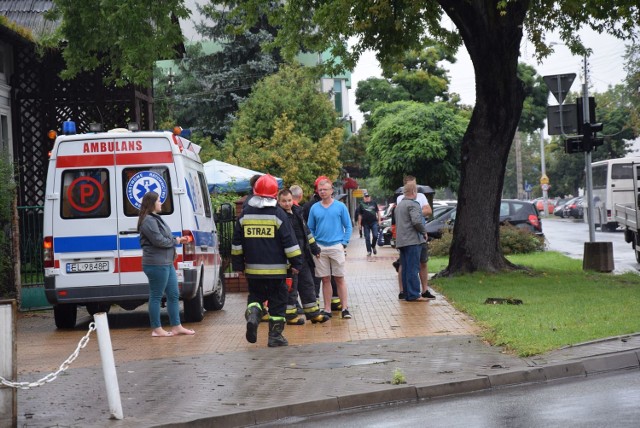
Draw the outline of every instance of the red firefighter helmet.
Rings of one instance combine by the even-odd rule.
[[[269,174],[265,174],[258,179],[255,184],[253,191],[254,195],[259,196],[271,198],[276,198],[278,191],[278,184],[275,178]]]

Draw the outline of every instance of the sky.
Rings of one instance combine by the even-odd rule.
[[[589,92],[603,92],[607,90],[608,86],[622,83],[626,75],[624,68],[624,61],[625,45],[623,41],[608,35],[585,30],[581,32],[585,45],[593,50],[588,60]],[[562,45],[553,46],[555,51],[539,65],[534,57],[535,50],[529,42],[524,39],[521,48],[521,60],[533,66],[541,76],[559,74],[576,73],[576,78],[571,88],[572,91],[580,91],[583,79],[583,57],[572,55],[566,47]],[[461,46],[455,64],[443,63],[443,67],[449,71],[450,83],[450,92],[458,93],[461,97],[462,104],[475,105],[475,88],[473,67],[465,48]],[[355,91],[359,81],[372,77],[380,77],[380,68],[373,51],[367,51],[363,55],[352,73],[352,87],[349,93],[350,115],[354,118],[359,129],[363,122],[363,117],[355,102]],[[560,42],[560,38],[550,34],[546,40]],[[549,104],[557,104],[552,96]]]

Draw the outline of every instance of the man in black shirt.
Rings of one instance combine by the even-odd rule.
[[[372,254],[377,254],[376,246],[379,229],[380,218],[380,214],[376,203],[371,200],[371,196],[365,192],[364,195],[364,200],[358,205],[358,227],[362,227],[364,234],[366,247],[368,257]]]

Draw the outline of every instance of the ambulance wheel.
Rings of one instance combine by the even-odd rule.
[[[71,329],[75,327],[77,315],[77,304],[59,304],[54,306],[54,316],[56,327],[60,329]]]
[[[103,312],[108,313],[111,307],[111,303],[87,303],[86,306],[87,312],[92,316],[96,314],[97,313]]]
[[[203,320],[204,316],[204,301],[202,288],[203,287],[199,286],[196,295],[192,299],[184,301],[184,316],[185,322],[199,322]]]
[[[224,280],[224,273],[221,267],[218,277],[218,282],[212,293],[204,297],[204,308],[209,311],[218,310],[222,309],[225,303],[226,295]]]

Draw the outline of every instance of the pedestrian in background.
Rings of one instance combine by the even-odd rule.
[[[424,242],[422,247],[420,257],[420,267],[419,274],[421,285],[422,297],[433,301],[437,297],[431,293],[428,288],[428,243]],[[432,215],[432,209],[426,197],[423,193],[417,193],[416,200],[420,205],[423,217],[426,223],[426,218]],[[397,265],[399,289],[400,292],[399,297],[401,299],[405,298],[402,283],[402,274],[400,264]],[[417,181],[415,177],[410,175],[406,175],[403,180],[405,186],[408,182],[412,182],[417,185]],[[404,197],[404,194],[398,196],[396,203],[396,207]]]
[[[330,310],[332,293],[331,284],[331,275],[335,277],[337,291],[342,307],[342,318],[349,320],[352,316],[349,310],[347,295],[347,287],[344,280],[345,270],[345,251],[350,239],[352,231],[351,219],[347,208],[344,203],[337,201],[333,198],[333,189],[331,181],[325,178],[318,181],[317,190],[321,200],[312,206],[309,215],[308,226],[322,251],[316,261],[316,276],[322,278],[323,301],[325,308],[325,313]]]
[[[417,302],[427,301],[429,300],[421,296],[421,290],[418,273],[420,266],[420,254],[423,242],[426,242],[426,228],[420,205],[416,200],[417,192],[416,182],[410,181],[404,184],[403,191],[404,197],[400,202],[395,209],[396,227],[396,247],[400,252],[402,282],[406,301]]]
[[[378,237],[379,225],[381,220],[379,210],[376,202],[372,201],[371,197],[368,192],[364,192],[363,199],[358,206],[358,227],[363,229],[367,253],[367,257],[373,254],[377,254],[376,245]]]
[[[288,346],[288,342],[283,335],[288,294],[288,289],[285,281],[289,262],[294,275],[302,268],[301,251],[290,222],[283,210],[277,204],[278,183],[273,176],[267,174],[260,177],[255,183],[253,193],[235,226],[232,244],[232,266],[234,271],[244,272],[249,288],[248,304],[245,312],[247,341],[254,344],[257,340],[257,332],[262,314],[262,303],[269,301],[269,324],[268,347]]]
[[[151,337],[169,337],[175,335],[194,335],[195,331],[182,326],[180,320],[180,314],[178,282],[174,264],[176,257],[176,251],[175,246],[188,242],[188,237],[174,237],[170,228],[159,215],[162,210],[162,202],[156,192],[148,192],[143,197],[140,208],[137,229],[140,234],[140,243],[142,250],[142,268],[149,281],[149,300],[148,305],[149,317],[152,330]],[[168,332],[161,327],[160,310],[162,298],[166,293],[167,307],[171,327]]]

